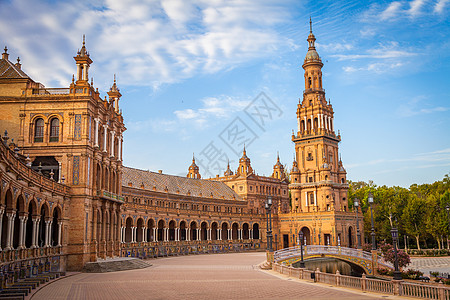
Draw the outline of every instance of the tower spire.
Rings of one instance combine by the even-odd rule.
[[[312,24],[311,15],[310,18],[310,32],[312,35]]]

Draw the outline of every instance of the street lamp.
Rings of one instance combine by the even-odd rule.
[[[272,252],[272,241],[271,214],[272,198],[269,196],[267,199],[265,206],[267,213],[267,248],[269,252]]]
[[[305,268],[305,265],[303,259],[303,243],[301,242],[300,241],[301,255],[300,268]],[[299,240],[302,241],[304,236],[303,232],[301,230],[298,234],[299,236]]]
[[[372,246],[372,250],[376,250],[377,249],[376,245],[375,236],[374,222],[373,217],[373,206],[372,206],[374,201],[373,196],[374,195],[370,192],[369,191],[368,197],[368,201],[370,205],[371,213],[371,228]]]
[[[278,237],[276,233],[274,236],[275,240],[274,238],[275,247],[275,251],[279,250],[278,249],[277,245],[278,243]]]
[[[398,261],[397,246],[398,232],[397,228],[393,227],[391,230],[392,237],[393,239],[394,253],[395,257],[394,266],[395,270],[393,273],[393,279],[396,280],[402,280],[401,273],[399,270]]]
[[[358,216],[358,211],[359,203],[357,198],[355,198],[354,201],[354,206],[356,209],[356,221],[357,237],[357,241],[358,243],[357,248],[359,249],[363,248],[361,246],[361,239],[359,227]]]
[[[448,203],[445,208],[446,208],[447,212],[447,217],[449,225],[448,224],[449,230],[450,232],[450,221],[449,216],[450,206]]]

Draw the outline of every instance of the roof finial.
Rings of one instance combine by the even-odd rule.
[[[244,142],[243,155],[244,157],[246,155],[246,151],[245,144]]]
[[[277,151],[277,161],[278,163],[280,159],[279,158],[279,151]]]
[[[312,24],[311,15],[310,18],[310,33],[312,33]]]
[[[6,45],[5,44],[4,53],[6,54],[8,49]]]
[[[114,72],[114,83],[116,83],[116,74]]]
[[[85,46],[85,34],[83,34],[83,46]]]
[[[193,151],[193,159],[192,160],[194,164],[195,162],[195,156]]]

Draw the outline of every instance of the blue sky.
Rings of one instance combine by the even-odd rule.
[[[131,0],[111,1],[63,1],[1,0],[0,5],[0,42],[8,46],[11,60],[19,55],[25,72],[48,87],[66,87],[75,71],[73,56],[81,45],[82,34],[86,34],[86,44],[94,62],[90,74],[103,96],[108,89],[115,73],[123,96],[120,104],[128,130],[124,135],[124,163],[129,166],[185,176],[193,154],[201,161],[200,170],[204,177],[214,176],[230,160],[232,169],[237,168],[238,150],[246,140],[248,154],[256,173],[270,175],[279,150],[281,162],[291,167],[294,148],[291,138],[292,129],[296,128],[296,106],[304,88],[302,63],[307,50],[306,40],[311,15],[318,53],[323,61],[324,87],[335,111],[335,127],[341,134],[340,152],[350,180],[372,180],[377,184],[408,186],[413,183],[432,183],[450,172],[450,45],[450,0],[374,1],[327,1],[201,0],[195,1],[173,0],[147,1]],[[249,112],[259,104],[268,102],[273,109],[261,125]],[[230,132],[238,128],[247,130],[245,138],[234,139]]]

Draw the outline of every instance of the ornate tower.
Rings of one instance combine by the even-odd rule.
[[[239,161],[239,166],[236,172],[236,175],[245,177],[253,173],[253,168],[252,170],[250,159],[247,157],[246,152],[245,146],[244,145],[243,154]]]
[[[347,211],[347,195],[346,172],[338,158],[338,144],[340,140],[340,134],[336,135],[333,120],[333,109],[331,103],[326,101],[325,93],[322,80],[322,70],[323,64],[315,48],[315,37],[312,31],[312,24],[310,20],[310,33],[307,39],[309,48],[303,64],[305,83],[305,89],[303,93],[303,99],[297,106],[297,118],[298,124],[297,135],[292,134],[292,140],[295,144],[295,151],[296,155],[294,165],[296,170],[292,172],[291,179],[292,208],[293,212]]]
[[[273,172],[272,177],[275,178],[280,179],[280,180],[285,178],[284,166],[280,163],[280,159],[278,154],[277,157],[277,161],[273,168]]]
[[[187,176],[189,178],[200,179],[201,177],[200,173],[199,172],[199,168],[196,164],[195,162],[195,158],[193,155],[192,163],[190,167],[189,168]]]

